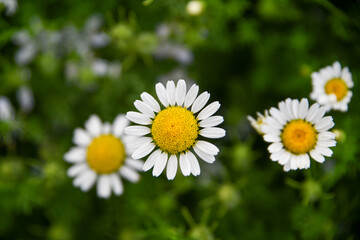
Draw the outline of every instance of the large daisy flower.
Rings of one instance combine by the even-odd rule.
[[[144,163],[140,160],[135,160],[128,156],[132,152],[127,145],[129,141],[129,136],[124,135],[124,128],[128,126],[129,122],[124,115],[118,115],[112,125],[109,123],[103,123],[97,115],[92,115],[85,123],[85,130],[81,128],[76,128],[74,132],[73,141],[76,146],[71,148],[64,156],[64,160],[74,165],[68,169],[68,175],[75,178],[73,182],[74,186],[78,187],[83,191],[88,191],[97,181],[97,195],[102,198],[109,198],[112,191],[116,195],[121,195],[123,191],[122,177],[132,182],[137,182],[140,177],[136,170],[141,170]]]
[[[156,84],[156,92],[158,97],[164,108],[161,108],[158,102],[149,94],[145,92],[140,95],[142,101],[136,100],[134,105],[141,112],[128,112],[126,116],[130,120],[139,125],[135,126],[130,126],[125,129],[126,134],[142,137],[134,143],[138,145],[137,150],[131,155],[135,159],[139,159],[149,155],[142,170],[147,171],[153,167],[153,176],[159,176],[163,171],[167,164],[166,175],[169,180],[174,179],[177,171],[179,161],[180,168],[184,176],[192,174],[196,176],[200,174],[200,167],[196,155],[208,163],[213,163],[220,150],[215,146],[207,141],[201,140],[203,138],[220,138],[225,136],[225,130],[216,126],[223,122],[223,116],[211,116],[218,110],[220,106],[219,102],[214,102],[205,107],[210,97],[209,92],[204,92],[197,96],[199,88],[195,83],[187,93],[186,88],[186,82],[183,80],[178,80],[176,87],[174,81],[168,81],[165,88],[161,83]]]
[[[309,108],[309,104],[307,99],[303,98],[301,101],[288,99],[279,103],[279,108],[270,108],[270,115],[266,119],[267,124],[262,127],[264,141],[273,143],[267,148],[271,154],[270,157],[273,161],[277,161],[284,166],[284,171],[308,168],[310,167],[310,160],[309,155],[316,161],[321,163],[325,161],[324,155],[330,157],[333,153],[330,147],[336,146],[335,134],[327,130],[335,126],[331,116],[323,117],[326,111],[325,107],[321,107],[316,103]]]
[[[247,115],[248,120],[249,120],[252,127],[256,130],[258,134],[263,135],[262,128],[263,125],[266,124],[265,120],[269,115],[268,110],[265,110],[264,115],[258,112],[256,113],[257,115],[257,119],[252,118],[254,117],[248,116]]]
[[[317,101],[320,105],[324,105],[327,111],[331,110],[331,109],[343,111],[347,111],[348,107],[348,103],[350,102],[352,95],[352,91],[348,90],[354,86],[354,84],[352,80],[352,76],[347,66],[342,69],[340,64],[337,60],[332,66],[328,66],[319,70],[319,72],[315,72],[311,74],[312,80],[313,90],[310,96],[312,99]]]

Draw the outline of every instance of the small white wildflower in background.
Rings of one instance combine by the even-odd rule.
[[[166,175],[169,180],[174,179],[177,171],[179,159],[180,168],[184,176],[188,176],[192,173],[195,177],[200,174],[200,167],[196,155],[208,163],[213,163],[220,150],[215,146],[207,141],[201,140],[201,137],[210,138],[220,138],[225,136],[225,131],[221,128],[215,127],[223,122],[223,116],[212,116],[220,107],[219,101],[214,102],[205,107],[210,97],[209,92],[204,92],[198,96],[199,87],[195,84],[187,91],[185,80],[179,80],[176,87],[174,81],[168,81],[165,88],[161,83],[156,84],[156,92],[160,101],[165,108],[161,109],[159,103],[149,94],[145,92],[140,95],[142,101],[136,100],[134,105],[141,112],[128,112],[126,116],[130,120],[140,125],[126,127],[125,131],[127,134],[141,137],[135,142],[137,150],[131,155],[135,159],[139,159],[149,155],[142,170],[147,171],[153,167],[153,176],[159,176],[163,171],[167,164]]]
[[[182,44],[175,43],[169,42],[163,42],[165,43],[160,43],[153,53],[155,58],[160,59],[165,59],[169,58],[174,60],[182,64],[191,64],[193,60],[193,55],[191,51],[185,46]]]
[[[26,86],[22,86],[17,90],[16,94],[21,110],[23,110],[25,112],[29,112],[33,109],[34,105],[34,98],[32,90],[28,87]]]
[[[186,6],[186,10],[189,15],[196,16],[200,15],[203,12],[204,8],[204,3],[201,1],[195,0],[191,0],[193,1],[189,1]]]
[[[331,110],[331,109],[343,111],[348,111],[348,103],[350,102],[352,95],[352,91],[350,91],[354,84],[352,80],[352,76],[347,66],[342,69],[340,64],[337,60],[333,65],[322,68],[319,72],[315,72],[311,74],[312,80],[313,90],[310,96],[312,99],[317,101],[320,105],[324,105],[327,111]]]
[[[249,116],[247,116],[247,117],[250,122],[250,123],[252,126],[258,133],[259,134],[263,135],[264,134],[261,129],[264,124],[266,124],[265,120],[269,115],[268,110],[265,110],[264,115],[260,114],[262,113],[257,112],[257,117],[256,121],[253,117]]]
[[[6,10],[6,15],[10,16],[14,14],[16,12],[17,8],[18,5],[16,0],[0,0],[0,5],[3,4],[5,6]]]
[[[68,171],[68,175],[75,178],[73,182],[74,186],[78,187],[83,191],[88,191],[97,181],[97,195],[102,198],[109,198],[112,191],[116,195],[121,195],[123,192],[123,185],[120,176],[132,182],[137,182],[140,177],[136,170],[141,170],[143,166],[143,162],[139,160],[135,160],[128,156],[131,152],[127,144],[130,137],[124,134],[124,128],[128,125],[128,121],[124,115],[120,115],[115,119],[113,124],[103,123],[97,115],[93,115],[85,122],[85,130],[81,128],[76,128],[74,132],[73,142],[77,145],[64,155],[65,161],[74,164]]]
[[[185,35],[184,31],[180,25],[174,23],[172,24],[161,23],[163,24],[158,25],[156,29],[156,33],[159,40],[158,46],[156,48],[153,52],[154,57],[161,60],[164,59],[172,59],[179,63],[183,65],[190,65],[193,61],[193,54],[189,48],[182,43],[175,40],[176,39],[183,39],[184,35]]]
[[[10,121],[14,119],[14,110],[8,98],[4,96],[0,96],[0,121]]]
[[[326,111],[325,107],[321,107],[316,103],[309,108],[309,104],[307,99],[303,98],[301,101],[288,99],[279,103],[279,108],[270,108],[270,116],[266,117],[266,124],[262,127],[264,141],[273,143],[267,148],[271,154],[270,157],[273,161],[277,161],[284,166],[284,171],[309,168],[310,166],[310,160],[309,155],[318,162],[323,163],[325,160],[324,156],[330,157],[333,153],[330,147],[336,146],[335,134],[329,131],[334,125],[332,117],[330,116],[323,117]]]
[[[95,75],[100,76],[105,76],[107,74],[108,70],[108,68],[109,62],[103,59],[97,58],[93,61],[92,65],[92,69]]]

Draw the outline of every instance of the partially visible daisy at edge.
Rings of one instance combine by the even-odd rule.
[[[324,116],[326,111],[325,107],[321,107],[316,103],[310,106],[308,100],[304,98],[299,102],[297,99],[293,100],[289,98],[279,103],[279,108],[272,107],[269,111],[271,115],[266,118],[266,125],[262,126],[263,136],[264,140],[271,143],[268,148],[271,160],[275,161],[284,166],[284,171],[300,169],[305,169],[310,167],[310,159],[309,154],[316,162],[323,163],[325,160],[324,156],[331,157],[333,152],[330,148],[336,145],[335,134],[329,131],[327,131],[335,125],[331,116]]]
[[[257,112],[257,119],[255,119],[251,116],[247,116],[247,118],[250,122],[251,126],[256,130],[258,134],[262,135],[265,134],[261,131],[263,125],[267,123],[265,121],[269,114],[268,110],[265,110],[263,116],[261,113]]]
[[[142,170],[147,171],[153,168],[152,174],[157,177],[163,172],[166,166],[166,175],[169,180],[174,179],[177,172],[178,164],[184,176],[188,176],[192,173],[195,177],[200,174],[200,168],[197,156],[206,162],[211,163],[215,162],[215,157],[219,152],[218,147],[207,141],[202,140],[202,138],[209,138],[213,139],[220,138],[225,136],[225,130],[216,126],[223,122],[223,116],[212,116],[220,107],[220,103],[215,101],[205,107],[210,97],[209,92],[203,92],[198,97],[199,86],[194,83],[187,92],[186,82],[181,79],[176,84],[172,81],[168,81],[165,86],[158,82],[155,87],[157,95],[161,103],[165,107],[160,107],[158,101],[148,93],[144,92],[140,95],[142,101],[137,100],[133,103],[139,112],[135,112],[131,111],[126,114],[127,118],[138,125],[126,127],[125,132],[130,135],[139,136],[140,140],[136,141],[137,149],[131,156],[135,159],[140,159],[149,155]]]
[[[343,112],[348,110],[348,103],[350,102],[352,95],[352,91],[350,91],[354,84],[352,80],[352,76],[347,66],[342,69],[340,64],[337,60],[332,66],[328,66],[319,70],[319,72],[315,72],[311,74],[313,89],[310,95],[311,99],[315,100],[321,105],[325,106],[326,110],[328,111],[332,109],[337,110],[343,111]]]
[[[68,175],[75,178],[73,182],[75,187],[79,187],[82,191],[87,192],[96,182],[97,186],[97,195],[102,198],[109,198],[112,192],[116,195],[121,195],[124,189],[121,178],[124,178],[131,182],[136,182],[141,178],[137,171],[141,170],[144,163],[140,160],[135,160],[129,156],[133,151],[128,145],[129,140],[135,137],[124,135],[124,128],[130,124],[124,115],[118,115],[112,125],[109,123],[102,123],[101,119],[96,115],[91,115],[85,123],[85,129],[77,128],[74,131],[73,141],[76,146],[71,148],[64,156],[64,160],[74,165],[68,169]]]

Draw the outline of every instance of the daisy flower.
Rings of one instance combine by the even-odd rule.
[[[74,132],[73,141],[76,146],[71,148],[64,156],[64,160],[74,165],[68,169],[68,175],[74,178],[73,185],[78,187],[83,191],[88,191],[96,182],[97,186],[97,195],[102,198],[109,198],[112,191],[116,195],[121,195],[123,191],[122,177],[131,182],[137,182],[140,177],[136,170],[142,170],[143,162],[139,160],[135,160],[127,155],[132,152],[127,145],[129,137],[124,134],[124,129],[129,123],[124,115],[118,115],[112,125],[109,123],[103,123],[97,115],[91,115],[89,119],[85,122],[85,129],[80,128],[76,128]]]
[[[153,167],[152,175],[157,177],[161,174],[167,165],[166,174],[169,180],[174,179],[177,171],[179,161],[180,168],[184,176],[188,176],[192,173],[195,177],[200,174],[200,167],[196,155],[206,162],[211,163],[215,162],[215,156],[219,153],[219,149],[214,145],[207,141],[201,140],[202,137],[207,138],[220,138],[225,136],[225,130],[216,126],[223,122],[223,116],[211,116],[218,110],[220,106],[219,102],[214,102],[205,107],[210,97],[209,92],[204,92],[197,96],[199,88],[195,83],[187,93],[186,88],[186,82],[183,80],[178,80],[176,87],[174,81],[168,81],[165,88],[161,83],[156,84],[156,92],[159,99],[164,108],[161,108],[158,102],[149,94],[145,92],[140,95],[142,101],[136,100],[134,104],[140,112],[128,112],[126,116],[130,120],[139,125],[126,127],[125,132],[130,135],[138,136],[141,138],[136,141],[137,149],[131,156],[135,159],[139,159],[149,155],[142,170],[147,171]]]
[[[331,110],[331,109],[343,111],[348,111],[348,103],[350,102],[352,95],[352,91],[348,90],[354,86],[352,79],[352,75],[349,71],[348,66],[342,69],[340,64],[337,60],[332,66],[328,66],[319,70],[319,72],[315,72],[311,74],[312,80],[313,90],[310,96],[312,99],[317,101],[320,105],[324,105],[327,111]]]
[[[309,108],[309,102],[304,97],[301,101],[288,99],[279,103],[279,108],[270,108],[270,115],[265,120],[267,124],[262,127],[264,134],[263,138],[267,142],[273,143],[267,148],[271,154],[270,157],[273,161],[277,161],[284,166],[284,171],[309,168],[310,166],[310,160],[309,155],[316,161],[321,163],[325,161],[324,156],[330,157],[333,153],[330,147],[336,146],[335,134],[327,130],[335,126],[331,116],[323,117],[326,111],[325,107],[321,107],[316,103]]]
[[[253,117],[249,116],[247,116],[248,120],[249,120],[251,125],[258,133],[258,134],[262,135],[264,134],[261,129],[264,124],[266,124],[265,120],[269,115],[268,110],[265,110],[264,115],[260,114],[262,113],[257,112],[257,117],[256,121]]]

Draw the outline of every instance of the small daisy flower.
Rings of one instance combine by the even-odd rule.
[[[251,125],[258,133],[258,134],[262,135],[264,134],[261,129],[264,124],[266,124],[265,120],[269,115],[268,110],[265,110],[264,115],[258,112],[255,114],[257,114],[257,118],[256,120],[252,117],[251,116],[247,116],[248,120],[249,120]]]
[[[342,69],[340,64],[337,60],[332,66],[328,66],[319,70],[319,72],[315,72],[311,74],[312,80],[313,90],[310,96],[312,99],[317,101],[320,105],[324,105],[327,111],[331,110],[331,109],[343,111],[348,111],[348,103],[350,102],[352,95],[352,91],[348,90],[354,86],[354,84],[352,80],[352,76],[347,66]]]
[[[210,97],[209,92],[204,92],[198,96],[199,87],[194,83],[187,93],[186,88],[186,82],[183,80],[178,80],[176,87],[174,81],[168,81],[165,88],[161,83],[156,84],[156,92],[160,101],[165,108],[162,109],[157,101],[149,94],[145,92],[140,95],[142,101],[136,100],[134,105],[141,112],[128,112],[126,116],[129,120],[140,125],[134,126],[130,126],[125,129],[126,134],[142,137],[137,142],[137,150],[131,155],[135,159],[139,159],[149,155],[142,170],[147,171],[153,167],[152,175],[157,177],[161,174],[167,165],[166,174],[169,180],[174,179],[177,171],[179,161],[180,168],[184,176],[188,176],[192,173],[195,177],[200,174],[200,167],[196,155],[206,162],[211,163],[215,162],[215,156],[219,153],[219,149],[214,145],[207,141],[201,140],[201,137],[208,138],[220,138],[225,136],[225,130],[216,126],[223,122],[223,116],[211,116],[220,108],[220,103],[216,101],[205,107]]]
[[[316,103],[309,108],[309,102],[304,97],[301,101],[288,99],[279,103],[279,108],[270,108],[270,115],[266,119],[267,124],[262,127],[264,134],[263,138],[267,142],[273,143],[267,148],[271,154],[270,157],[273,161],[277,161],[284,166],[284,171],[309,168],[310,166],[310,160],[309,155],[316,161],[321,163],[325,161],[324,156],[330,157],[333,153],[330,147],[336,146],[335,134],[327,130],[335,126],[331,116],[323,117],[326,111],[325,107],[321,107]]]
[[[143,162],[139,160],[135,160],[127,155],[132,152],[127,145],[131,137],[124,135],[124,128],[128,126],[129,122],[124,115],[118,115],[112,125],[109,123],[103,123],[97,115],[92,115],[85,123],[85,129],[80,128],[76,128],[74,132],[73,141],[76,146],[71,148],[64,156],[65,161],[75,164],[68,169],[68,175],[75,178],[73,182],[74,186],[78,187],[83,191],[88,191],[97,181],[97,195],[102,198],[109,198],[112,191],[116,195],[121,195],[123,191],[122,177],[131,182],[137,182],[140,177],[136,170],[141,170],[143,166]]]

